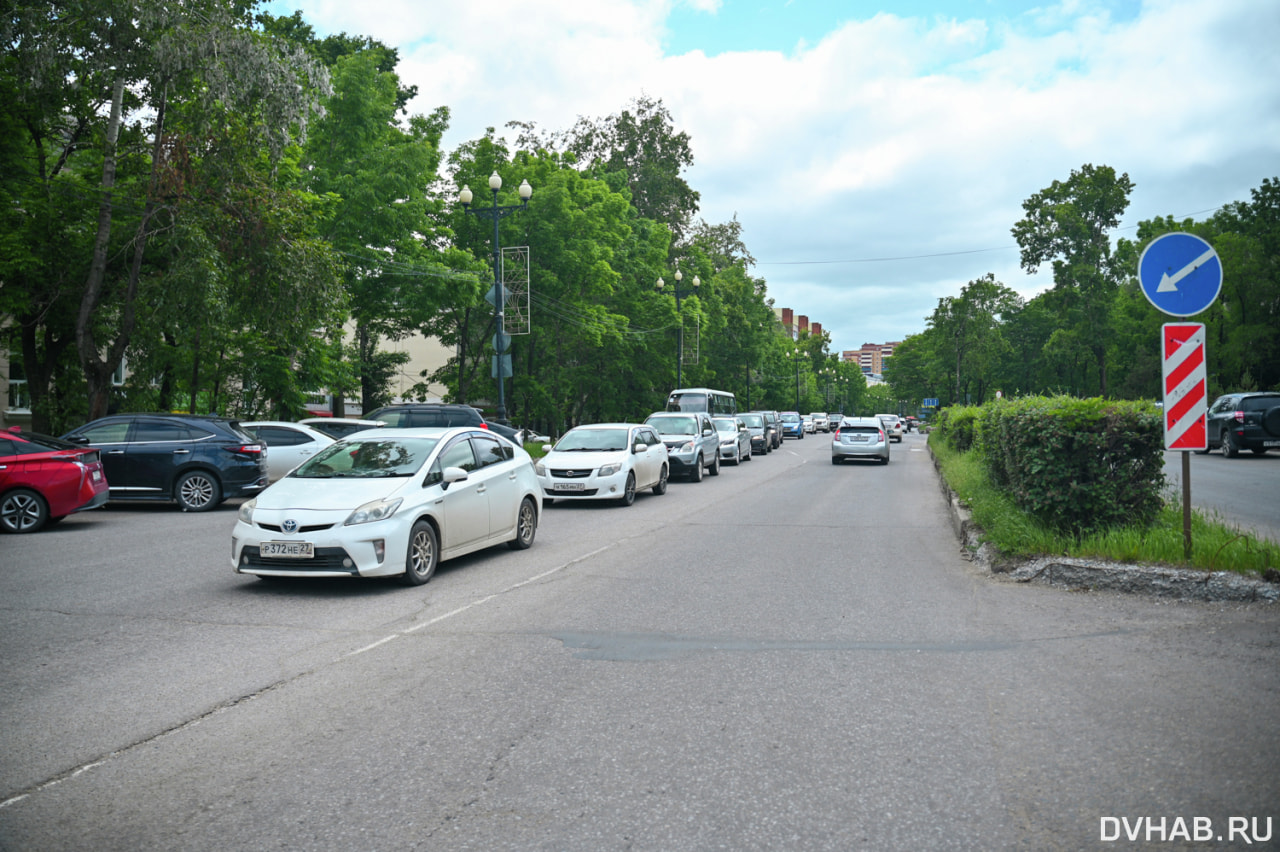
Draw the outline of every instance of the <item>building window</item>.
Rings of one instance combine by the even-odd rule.
[[[20,361],[14,360],[18,353],[10,353],[10,359],[8,367],[8,402],[7,411],[18,413],[30,413],[30,406],[31,402],[26,378]]]

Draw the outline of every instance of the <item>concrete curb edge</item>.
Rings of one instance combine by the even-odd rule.
[[[950,488],[942,475],[939,461],[930,448],[929,453],[938,476],[939,486],[948,505],[951,524],[968,558],[993,573],[1004,573],[1021,582],[1038,582],[1065,588],[1114,591],[1188,600],[1215,602],[1270,603],[1280,602],[1280,585],[1228,572],[1210,572],[1139,564],[1117,563],[1068,557],[1044,557],[1014,563],[982,540],[982,529],[975,524],[969,511]]]

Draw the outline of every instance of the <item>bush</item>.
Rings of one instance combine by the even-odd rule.
[[[932,430],[958,452],[966,452],[973,448],[975,441],[975,431],[979,417],[983,409],[978,406],[963,406],[955,405],[941,410],[934,418]]]
[[[978,450],[993,484],[1007,492],[1020,508],[1059,531],[1081,535],[1119,525],[1150,525],[1161,507],[1163,485],[1163,434],[1160,414],[1148,403],[1062,397],[1037,397],[984,405],[973,432]]]

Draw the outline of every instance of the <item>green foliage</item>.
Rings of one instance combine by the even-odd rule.
[[[1056,530],[1077,536],[1118,525],[1148,525],[1160,507],[1163,483],[1163,433],[1160,412],[1148,403],[1089,399],[1034,397],[988,404],[976,410],[968,409],[942,417],[941,432],[955,449],[964,451],[966,440],[984,462],[992,484],[1004,490],[1020,508]]]
[[[958,452],[967,452],[975,446],[979,417],[982,411],[982,407],[956,405],[941,409],[932,419],[933,433],[938,440],[944,441]]]
[[[1280,567],[1280,545],[1256,537],[1203,512],[1193,512],[1191,558],[1185,560],[1181,506],[1165,501],[1150,523],[1122,523],[1081,535],[1061,532],[1018,507],[1008,492],[994,486],[979,452],[959,452],[931,433],[928,447],[937,459],[944,479],[970,512],[985,541],[993,545],[1004,558],[1029,558],[1058,555],[1133,563],[1160,564],[1216,571],[1223,570],[1255,575]]]

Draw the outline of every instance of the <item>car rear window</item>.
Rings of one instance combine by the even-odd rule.
[[[839,429],[839,433],[862,434],[879,434],[880,429],[870,426],[861,426],[844,424]]]
[[[1266,396],[1262,397],[1250,397],[1242,400],[1242,410],[1247,411],[1264,411],[1280,404],[1280,396]]]

